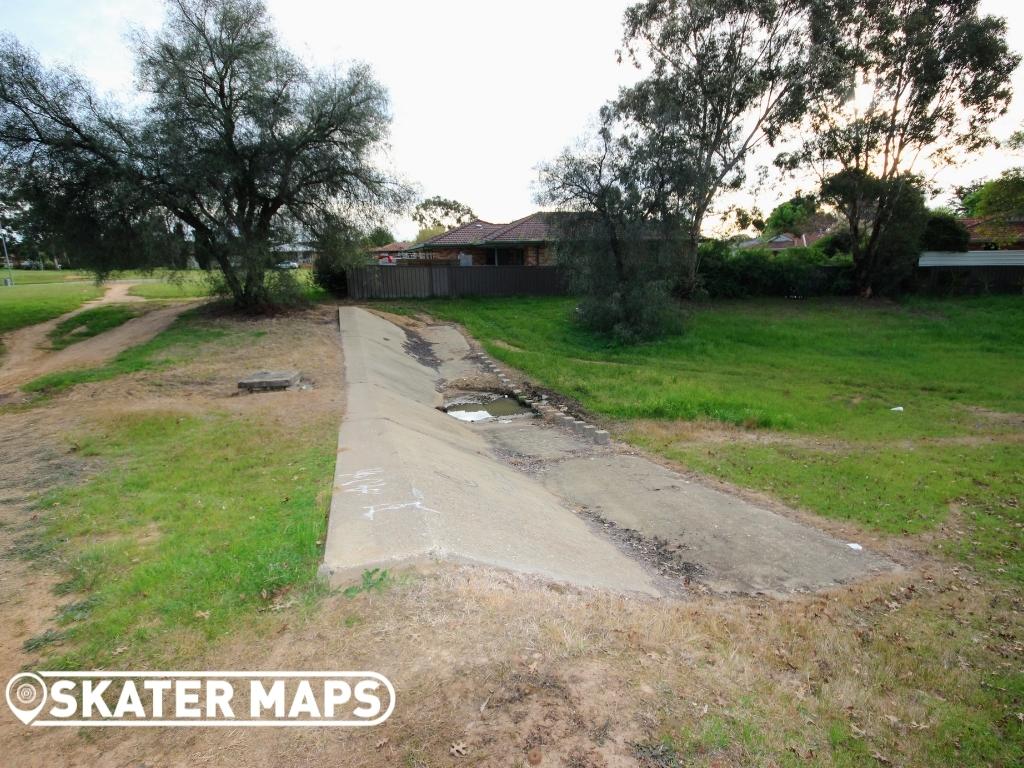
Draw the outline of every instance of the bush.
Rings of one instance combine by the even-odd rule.
[[[682,330],[682,320],[678,305],[671,295],[671,284],[667,281],[653,281],[627,284],[613,294],[585,296],[577,307],[577,319],[585,326],[599,333],[609,336],[618,344],[633,344]]]
[[[314,265],[313,279],[315,284],[334,296],[345,298],[348,294],[347,276],[346,270],[355,266],[363,266],[371,263],[364,237],[356,228],[342,225],[327,230],[320,235],[318,253]]]
[[[963,252],[967,251],[970,240],[970,234],[966,228],[953,214],[943,211],[934,211],[929,216],[925,225],[920,244],[922,250],[931,251],[946,251]]]
[[[762,249],[733,249],[728,243],[717,241],[701,244],[700,276],[701,285],[706,294],[715,298],[742,298],[764,296],[797,297],[849,294],[852,290],[852,262],[847,255],[828,256],[815,248],[792,248],[781,251]]]
[[[678,244],[668,227],[658,230],[660,237],[649,237],[655,226],[646,221],[633,221],[624,216],[600,221],[593,216],[579,215],[559,220],[556,250],[558,264],[565,270],[572,292],[583,297],[577,308],[577,320],[588,329],[611,338],[616,344],[631,344],[682,331],[681,310],[672,295],[673,275],[678,275]]]
[[[832,257],[850,254],[852,247],[852,237],[849,231],[844,228],[823,237],[813,244],[813,248],[827,256]]]
[[[321,253],[316,258],[313,271],[313,280],[315,284],[334,296],[341,297],[346,297],[348,293],[346,265],[332,254]]]
[[[297,277],[298,270],[291,270],[273,269],[268,272],[266,278],[267,290],[273,305],[281,307],[295,307],[308,304],[309,300],[303,287]]]

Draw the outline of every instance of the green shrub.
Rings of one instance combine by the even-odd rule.
[[[921,237],[921,249],[931,251],[946,251],[963,252],[967,251],[970,240],[970,234],[964,225],[951,213],[939,210],[931,212],[925,225],[924,231]]]
[[[601,222],[591,216],[582,215],[560,220],[556,249],[558,263],[564,270],[573,293],[582,297],[576,311],[576,318],[583,326],[620,344],[631,344],[682,331],[680,309],[672,294],[678,274],[678,241],[668,227],[658,231],[658,237],[650,237],[655,227],[648,222],[631,220],[624,216]]]
[[[618,344],[633,344],[668,334],[677,333],[682,330],[682,319],[678,305],[672,296],[670,281],[654,281],[627,283],[611,294],[585,296],[576,307],[577,319],[585,326],[599,333],[609,336]]]
[[[314,283],[336,297],[347,297],[348,291],[346,270],[351,264],[346,259],[340,258],[337,254],[329,253],[322,253],[317,256],[314,264],[313,279]]]
[[[335,296],[344,297],[348,296],[347,270],[353,267],[372,264],[373,260],[368,254],[366,237],[357,228],[343,224],[337,224],[325,229],[318,238],[318,254],[314,264],[313,280],[316,285]]]
[[[813,244],[813,248],[827,256],[831,257],[850,254],[852,247],[852,237],[849,231],[844,228],[823,237]]]
[[[288,307],[300,306],[308,303],[308,298],[304,287],[300,282],[296,274],[299,270],[292,270],[274,269],[267,272],[266,281],[268,293],[273,304],[277,306]]]
[[[734,249],[726,242],[716,241],[701,244],[700,274],[701,284],[705,294],[715,298],[740,298],[766,296],[797,297],[848,294],[852,289],[852,262],[848,256],[842,255],[830,257],[816,248],[792,248],[780,251],[764,249]]]

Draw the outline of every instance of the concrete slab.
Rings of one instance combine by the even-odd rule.
[[[565,499],[588,508],[621,527],[633,529],[652,539],[656,537],[685,547],[684,558],[701,566],[706,571],[700,580],[716,591],[779,593],[823,588],[896,567],[889,560],[865,550],[857,551],[821,531],[740,499],[688,480],[638,455],[607,454],[569,458],[547,467],[540,477],[547,488]]]
[[[260,371],[238,381],[238,388],[250,391],[262,391],[283,390],[298,384],[300,377],[299,371]]]
[[[533,423],[505,424],[492,422],[477,427],[477,431],[485,435],[493,447],[504,453],[551,461],[576,456],[588,451],[588,443],[580,438],[565,431]]]
[[[335,481],[325,550],[324,569],[336,581],[357,577],[364,569],[439,558],[480,563],[527,572],[582,585],[656,594],[660,592],[646,569],[619,551],[538,482],[497,460],[481,433],[435,409],[440,403],[437,372],[410,357],[402,348],[403,332],[388,321],[357,307],[340,308],[340,324],[345,361],[346,413],[340,429]]]
[[[450,381],[480,373],[478,366],[472,359],[468,359],[473,352],[465,337],[454,326],[446,325],[424,326],[419,332],[426,342],[431,344],[435,355],[439,361],[438,373],[443,380]]]

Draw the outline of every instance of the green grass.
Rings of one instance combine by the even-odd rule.
[[[94,299],[102,295],[102,289],[89,282],[17,284],[12,287],[0,286],[0,334],[46,321],[75,309],[88,300]]]
[[[148,299],[174,299],[206,297],[213,293],[213,285],[206,272],[191,271],[183,273],[171,274],[162,279],[137,284],[130,289],[129,294]]]
[[[5,269],[0,268],[0,279],[12,276],[16,286],[35,284],[46,284],[93,280],[92,274],[77,270],[20,270],[16,269],[9,272]]]
[[[167,367],[188,359],[194,355],[197,345],[223,338],[225,331],[203,324],[195,312],[187,312],[180,316],[171,327],[150,341],[123,351],[108,363],[97,367],[55,372],[35,379],[22,386],[22,391],[49,394],[53,394],[82,383],[103,381],[125,374],[156,368]]]
[[[161,279],[135,285],[128,293],[148,299],[177,299],[207,297],[214,293],[214,282],[208,273],[200,271],[191,271],[176,273],[168,273]],[[302,293],[309,301],[319,301],[328,297],[327,293],[312,282],[313,273],[310,269],[300,269],[291,273],[297,280]]]
[[[577,399],[586,409],[619,425],[631,440],[695,468],[828,516],[853,521],[885,533],[920,533],[948,520],[950,505],[960,506],[963,535],[944,540],[941,546],[990,571],[1024,582],[1024,513],[1020,504],[1024,482],[1024,444],[1020,440],[1024,410],[1024,298],[1009,296],[941,301],[918,299],[900,305],[837,300],[717,302],[690,308],[686,334],[635,347],[612,346],[571,323],[572,300],[562,299],[456,300],[381,305],[402,312],[423,311],[464,324],[493,356],[527,372],[536,382]],[[650,425],[697,420],[778,433],[778,440],[754,443],[747,439],[696,441]]]
[[[143,310],[136,305],[126,304],[108,304],[86,310],[59,323],[48,335],[51,347],[56,350],[63,349],[75,343],[100,334],[117,327],[140,314]]]
[[[297,433],[251,417],[212,412],[189,417],[175,412],[125,415],[76,437],[80,453],[105,462],[106,470],[81,486],[56,492],[43,501],[45,539],[59,543],[66,579],[57,591],[75,596],[60,614],[61,646],[52,648],[46,662],[52,668],[93,668],[131,661],[150,663],[186,659],[204,643],[217,640],[283,599],[302,601],[313,595],[333,465],[334,422],[324,423]]]

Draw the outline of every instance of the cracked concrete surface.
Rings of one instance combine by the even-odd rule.
[[[859,551],[817,529],[689,479],[618,445],[596,446],[559,427],[529,417],[464,424],[440,412],[442,384],[478,371],[465,338],[452,326],[423,326],[416,333],[430,345],[437,369],[426,366],[409,353],[403,329],[365,310],[349,307],[340,311],[348,406],[342,426],[324,569],[337,580],[350,579],[366,568],[441,558],[483,563],[583,585],[657,594],[677,591],[659,572],[656,559],[635,556],[638,537],[699,568],[699,581],[714,592],[782,594],[824,588],[897,567],[890,560],[866,550]],[[612,526],[629,537],[605,535]]]
[[[483,437],[435,408],[441,403],[437,372],[412,358],[404,349],[405,334],[400,328],[360,308],[344,307],[340,311],[347,405],[339,436],[338,456],[323,569],[337,582],[357,576],[367,568],[419,562],[437,558],[473,562],[522,571],[576,584],[655,594],[660,591],[645,568],[616,549],[544,487],[495,458]]]

